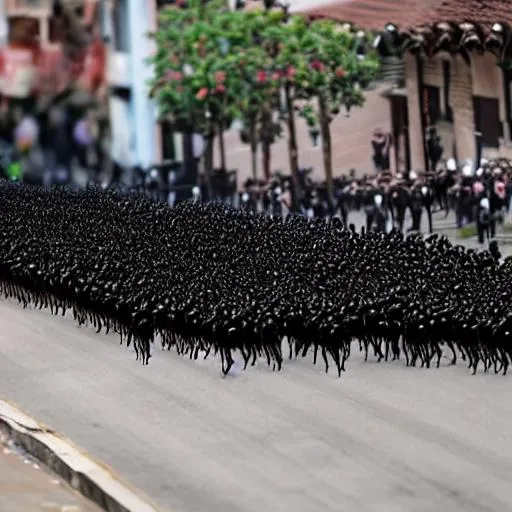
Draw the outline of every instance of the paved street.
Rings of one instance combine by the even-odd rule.
[[[510,484],[512,469],[512,388],[509,377],[481,373],[471,377],[463,366],[426,370],[407,368],[403,362],[386,364],[364,363],[358,355],[351,359],[342,380],[303,360],[287,362],[279,375],[262,366],[222,379],[219,360],[193,362],[156,347],[149,366],[143,368],[132,351],[120,346],[116,337],[95,334],[92,329],[76,327],[71,318],[56,318],[45,312],[20,309],[17,305],[3,301],[0,306],[0,393],[107,464],[169,510],[191,512],[259,512],[263,510],[299,512],[352,511],[491,512],[512,510]]]
[[[5,512],[101,512],[98,507],[82,497],[62,480],[47,471],[31,459],[16,451],[0,443],[0,511]]]

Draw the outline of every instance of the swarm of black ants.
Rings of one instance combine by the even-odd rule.
[[[133,343],[138,358],[147,364],[152,343],[160,339],[162,346],[194,359],[220,353],[224,375],[232,368],[235,353],[241,354],[246,368],[262,358],[273,368],[280,371],[284,357],[305,357],[312,349],[315,363],[320,352],[327,372],[332,360],[340,376],[353,349],[358,348],[379,361],[404,358],[408,366],[439,367],[443,354],[454,364],[461,358],[475,373],[480,363],[485,370],[506,373],[512,357],[512,260],[500,261],[497,251],[476,252],[452,245],[445,237],[373,232],[359,234],[343,226],[338,219],[312,221],[296,216],[284,219],[234,209],[220,204],[181,203],[172,209],[143,197],[96,190],[46,189],[2,182],[0,186],[0,278],[2,295],[18,300],[24,307],[48,308],[55,314],[71,313],[79,324],[92,324],[99,331],[115,331],[128,346]]]

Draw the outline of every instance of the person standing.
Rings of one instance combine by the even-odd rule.
[[[376,128],[373,133],[373,136],[371,142],[373,153],[373,162],[377,173],[390,170],[390,156],[391,136],[389,133],[385,133],[381,128]]]
[[[74,151],[81,171],[86,173],[89,180],[96,181],[98,174],[97,164],[98,160],[94,154],[96,145],[96,127],[93,110],[89,110],[84,116],[75,123],[73,133]]]
[[[503,221],[503,211],[506,204],[506,186],[502,170],[499,167],[493,170],[493,184],[490,195],[490,203],[491,219],[490,234],[491,238],[494,238],[496,230],[496,225],[497,221],[500,225]]]
[[[424,193],[422,180],[414,170],[409,175],[409,187],[410,191],[409,202],[409,207],[411,215],[412,223],[411,227],[407,230],[410,232],[421,232],[421,222],[424,203]]]
[[[49,121],[49,137],[51,144],[49,151],[50,171],[47,178],[47,184],[52,184],[56,183],[63,184],[70,183],[71,177],[72,145],[72,128],[69,115],[63,107],[55,105],[50,109],[48,123]]]
[[[13,123],[12,114],[10,110],[8,100],[0,95],[0,141],[6,144],[12,144],[13,140],[13,136],[12,123]]]
[[[16,116],[17,123],[14,132],[14,139],[16,151],[20,156],[22,178],[24,182],[32,184],[41,184],[43,180],[44,164],[44,159],[40,147],[40,130],[38,121],[33,115],[20,108]]]
[[[486,238],[488,240],[492,238],[492,215],[490,209],[490,200],[486,197],[482,197],[479,202],[477,212],[477,228],[478,240],[481,245],[484,244]]]
[[[441,139],[437,132],[436,127],[433,126],[429,128],[429,134],[427,140],[427,152],[429,160],[430,166],[430,171],[436,172],[437,166],[441,159],[444,149],[441,143]]]

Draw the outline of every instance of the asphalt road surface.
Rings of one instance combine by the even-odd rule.
[[[143,367],[115,336],[97,335],[92,329],[76,327],[71,318],[52,317],[47,311],[22,310],[16,304],[4,301],[0,303],[0,394],[69,438],[116,471],[168,510],[192,512],[321,512],[440,512],[504,512],[512,510],[512,378],[480,373],[472,377],[463,366],[427,370],[407,368],[404,363],[366,363],[358,356],[350,360],[342,380],[305,360],[287,361],[281,373],[273,373],[263,365],[222,378],[219,360],[193,362],[156,347],[149,366]]]

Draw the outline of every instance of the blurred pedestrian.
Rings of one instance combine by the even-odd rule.
[[[73,131],[74,152],[81,171],[87,173],[88,180],[96,182],[98,177],[98,159],[96,154],[95,156],[97,130],[93,111],[89,110],[86,114],[75,123]]]
[[[390,156],[391,136],[389,133],[385,133],[381,128],[375,128],[371,142],[373,153],[373,160],[376,172],[386,171],[390,169]]]
[[[441,160],[444,149],[441,143],[441,139],[437,132],[437,128],[433,126],[429,128],[429,134],[427,140],[427,152],[429,160],[430,166],[430,171],[436,171],[438,164]]]
[[[491,232],[491,226],[492,222],[489,199],[487,197],[483,197],[480,201],[478,206],[477,217],[477,228],[478,240],[480,244],[484,243],[485,239],[489,240],[492,237]]]
[[[44,159],[39,142],[40,132],[39,124],[35,116],[19,107],[15,115],[16,126],[14,132],[14,141],[16,151],[20,157],[22,178],[24,182],[36,185],[43,184],[44,163]]]
[[[55,184],[53,183],[65,184],[69,183],[71,179],[72,145],[72,127],[69,115],[63,106],[55,105],[49,110],[48,128],[51,145],[48,149],[48,164],[49,170],[47,178],[47,184]]]

